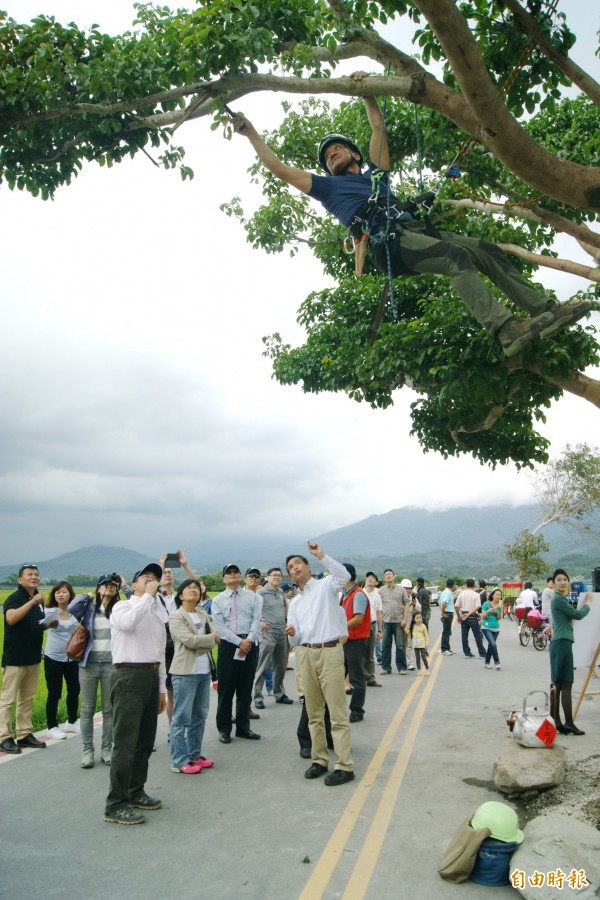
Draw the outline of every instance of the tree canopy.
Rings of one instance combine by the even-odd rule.
[[[568,56],[575,39],[557,2],[506,0],[295,0],[206,0],[187,10],[139,3],[132,31],[115,37],[41,16],[24,25],[0,13],[3,65],[0,70],[0,180],[46,199],[73,178],[87,160],[110,166],[127,156],[162,148],[160,162],[190,178],[178,127],[194,117],[209,116],[231,136],[224,106],[258,91],[305,95],[296,106],[286,98],[282,126],[266,138],[284,161],[302,168],[314,168],[318,138],[328,130],[348,132],[366,147],[369,129],[359,100],[349,98],[334,108],[319,95],[378,96],[386,112],[396,194],[409,195],[419,189],[421,173],[427,185],[442,183],[436,214],[445,226],[494,241],[510,253],[527,276],[542,265],[572,272],[582,278],[581,296],[598,297],[600,234],[592,228],[600,203],[600,85]],[[250,173],[263,181],[265,204],[248,217],[237,197],[224,207],[240,218],[253,245],[275,253],[307,243],[336,285],[308,296],[298,311],[299,322],[307,329],[305,345],[292,349],[277,333],[266,339],[276,378],[284,384],[300,383],[305,391],[340,391],[378,407],[392,404],[395,392],[407,384],[419,393],[412,407],[412,428],[424,448],[449,456],[468,452],[483,462],[529,466],[547,459],[548,444],[534,428],[551,402],[566,389],[600,406],[600,384],[582,371],[600,361],[593,325],[584,323],[545,341],[537,340],[521,354],[506,360],[496,342],[472,319],[444,280],[425,277],[396,280],[394,290],[398,320],[388,312],[376,334],[373,327],[383,279],[370,267],[359,281],[340,245],[345,231],[302,196],[296,195],[255,164]],[[559,233],[572,236],[591,258],[589,266],[557,258],[552,242]],[[336,71],[343,61],[370,59],[372,76],[358,83]],[[410,55],[386,38],[396,28],[411,32],[415,51]],[[459,178],[442,178],[455,159],[461,169]],[[581,91],[575,98],[562,95],[567,84]]]

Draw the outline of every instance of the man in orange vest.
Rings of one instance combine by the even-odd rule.
[[[345,586],[342,592],[341,604],[346,614],[348,630],[348,640],[344,646],[344,654],[347,673],[352,689],[349,721],[352,723],[362,721],[364,717],[364,707],[366,691],[366,685],[365,666],[367,657],[367,646],[371,628],[371,618],[369,598],[356,582],[356,569],[351,563],[343,563],[350,576],[350,580]]]

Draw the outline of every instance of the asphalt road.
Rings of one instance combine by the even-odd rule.
[[[500,640],[502,671],[485,670],[481,661],[463,659],[458,632],[452,638],[454,657],[431,656],[432,674],[381,677],[382,688],[368,688],[365,720],[352,726],[356,781],[334,789],[302,777],[308,763],[299,757],[295,732],[301,706],[276,705],[271,697],[254,728],[263,738],[258,742],[235,740],[228,747],[219,744],[214,719],[216,696],[212,696],[204,752],[216,765],[195,777],[170,773],[166,716],[160,716],[156,752],[152,757],[147,792],[163,799],[163,809],[149,813],[143,826],[127,827],[102,823],[109,769],[98,763],[92,771],[79,768],[81,749],[78,735],[17,757],[0,756],[0,896],[18,900],[72,896],[95,898],[243,898],[250,900],[390,899],[418,896],[490,900],[492,890],[469,882],[455,887],[437,876],[437,866],[454,831],[483,801],[500,798],[491,785],[492,762],[511,738],[505,721],[507,710],[518,708],[528,690],[548,689],[549,652],[519,647],[515,623],[505,621]],[[599,697],[585,697],[577,722],[587,732],[584,738],[559,737],[571,763],[596,753],[600,736]],[[431,622],[432,644],[437,645],[440,613],[434,609]],[[286,673],[286,690],[295,699],[293,671]],[[512,887],[493,889],[493,897],[515,896]]]

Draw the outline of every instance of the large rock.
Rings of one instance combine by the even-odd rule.
[[[524,841],[511,858],[510,870],[513,877],[513,884],[522,895],[529,900],[558,900],[566,895],[580,899],[597,897],[600,884],[600,831],[569,816],[554,813],[533,819],[524,829]],[[555,884],[548,884],[548,873]],[[564,880],[560,880],[560,872],[564,873]],[[580,884],[584,880],[588,882],[588,886]],[[541,876],[544,876],[544,883],[540,884]]]
[[[513,740],[507,746],[494,763],[492,775],[495,786],[506,795],[515,795],[545,790],[560,784],[564,778],[566,769],[566,755],[564,749],[556,744],[551,748],[525,748]]]

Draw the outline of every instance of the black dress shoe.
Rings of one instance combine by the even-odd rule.
[[[219,736],[219,741],[224,744],[228,744],[231,743],[231,737],[229,734],[225,733],[220,733]]]
[[[24,748],[45,749],[47,745],[43,742],[39,740],[31,733],[24,738],[18,740],[17,742],[19,747]]]
[[[338,769],[336,769],[326,777],[324,783],[329,786],[336,786],[354,780],[355,776],[353,771],[349,771]]]
[[[556,725],[556,727],[558,732],[563,735],[568,733],[568,731],[565,726],[560,723]]]
[[[362,721],[364,717],[363,714],[355,713],[351,713],[349,717],[349,721],[352,723],[358,722]]]
[[[277,704],[278,703],[285,704],[293,704],[293,700],[286,695],[284,693],[282,696],[276,699]]]
[[[255,733],[249,729],[247,731],[241,732],[236,732],[236,737],[243,738],[251,740],[260,740],[261,738],[260,734]]]
[[[301,758],[306,759],[310,759],[311,757],[311,748],[305,747],[301,747],[299,753]]]
[[[258,709],[265,709],[265,706],[264,701],[260,700],[256,700],[255,703],[255,708]]]
[[[21,749],[14,740],[13,738],[9,738],[0,743],[0,751],[7,753],[18,754],[23,753]]]
[[[577,726],[573,725],[569,725],[565,723],[563,726],[563,733],[567,734],[580,735],[584,735],[585,733],[584,731],[580,730]]]
[[[313,763],[304,773],[304,777],[308,779],[313,779],[323,776],[327,771],[327,767],[317,763]]]

